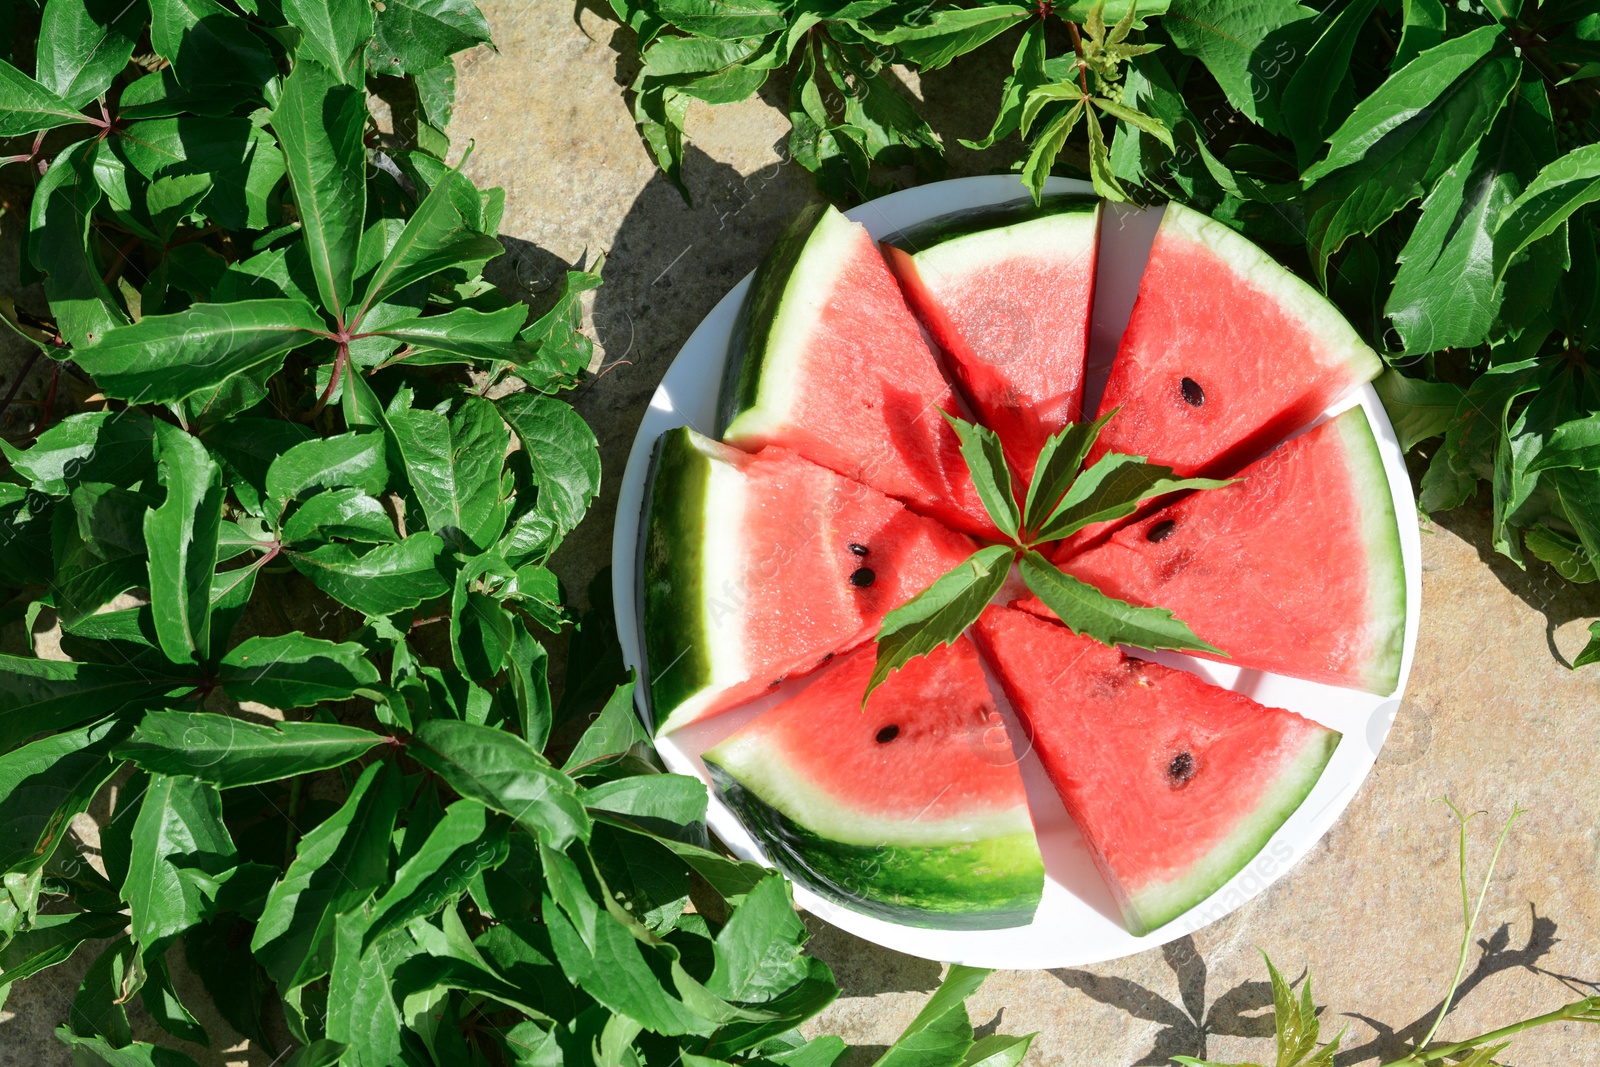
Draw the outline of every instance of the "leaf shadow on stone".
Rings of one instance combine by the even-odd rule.
[[[1560,576],[1554,568],[1526,553],[1526,570],[1517,567],[1515,563],[1494,549],[1490,520],[1490,499],[1488,489],[1484,487],[1460,508],[1433,514],[1432,521],[1468,543],[1504,587],[1545,618],[1545,636],[1550,655],[1564,666],[1570,667],[1570,658],[1562,653],[1556,642],[1556,630],[1574,620],[1591,618],[1595,615],[1593,587],[1578,585]]]
[[[842,998],[870,997],[877,994],[903,992],[928,993],[939,986],[942,968],[938,963],[881,948],[810,915],[802,915],[811,934],[806,951],[827,963],[832,970]]]
[[[1452,1012],[1488,977],[1510,970],[1521,969],[1554,979],[1581,995],[1593,995],[1600,991],[1600,982],[1577,979],[1550,971],[1537,965],[1560,939],[1556,937],[1557,925],[1552,919],[1538,914],[1536,905],[1530,903],[1530,932],[1522,947],[1511,947],[1511,923],[1503,923],[1489,936],[1476,941],[1481,953],[1475,965],[1464,977],[1454,996]],[[1342,1050],[1335,1059],[1335,1067],[1349,1067],[1370,1061],[1387,1062],[1402,1056],[1426,1035],[1443,1001],[1435,1003],[1405,1026],[1395,1027],[1358,1012],[1342,1012],[1345,1017],[1358,1020],[1375,1030],[1375,1036],[1365,1043]],[[1440,1040],[1451,1040],[1446,1026]]]
[[[1128,979],[1077,969],[1060,969],[1049,972],[1067,986],[1101,1003],[1116,1007],[1134,1018],[1161,1025],[1150,1050],[1132,1067],[1168,1064],[1176,1055],[1207,1056],[1207,1036],[1271,1037],[1275,1031],[1269,1009],[1273,1001],[1269,981],[1245,981],[1217,997],[1207,1009],[1207,967],[1190,934],[1160,947],[1163,958],[1178,980],[1178,1004]]]

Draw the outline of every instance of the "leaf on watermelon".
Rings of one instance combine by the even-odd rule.
[[[990,518],[1007,537],[1014,539],[1018,537],[1021,519],[1011,476],[998,435],[989,428],[971,423],[945,412],[941,412],[960,440],[960,451],[976,490]]]
[[[1069,423],[1048,438],[1040,453],[1028,491],[1024,511],[1024,528],[1030,532],[1042,526],[1082,472],[1082,465],[1099,434],[1109,420],[1117,414],[1119,408],[1104,414],[1090,423]]]
[[[1038,552],[1029,550],[1022,555],[1019,563],[1021,574],[1029,589],[1073,631],[1111,646],[1127,644],[1139,647],[1203,651],[1225,655],[1221,650],[1197,637],[1188,626],[1167,609],[1135,606],[1107,596],[1094,587],[1063,573]]]
[[[1068,491],[1042,523],[1036,535],[1038,541],[1060,540],[1094,523],[1112,521],[1132,515],[1144,501],[1178,491],[1214,489],[1231,484],[1229,480],[1198,478],[1175,478],[1170,468],[1145,462],[1144,457],[1108,452],[1073,482]]]
[[[978,617],[1006,580],[1017,553],[1010,545],[996,545],[981,549],[941,577],[914,598],[886,615],[878,631],[875,666],[862,699],[863,709],[873,690],[885,681],[890,673],[915,658],[956,640]]]

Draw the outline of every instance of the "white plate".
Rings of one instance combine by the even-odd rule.
[[[1413,498],[1399,443],[1374,390],[1369,385],[1326,411],[1323,418],[1358,404],[1364,409],[1377,438],[1399,523],[1407,596],[1407,617],[1399,689],[1385,698],[1167,653],[1143,655],[1192,672],[1268,705],[1284,707],[1342,732],[1344,736],[1314,790],[1250,864],[1208,899],[1184,915],[1142,938],[1128,934],[1078,832],[1031,752],[1020,762],[1047,870],[1043,898],[1029,926],[989,931],[943,931],[901,925],[845,908],[796,885],[795,898],[804,909],[859,937],[900,952],[936,960],[995,968],[1054,968],[1115,959],[1171,941],[1230,913],[1281,876],[1322,837],[1346,807],[1373,765],[1397,711],[1414,655],[1420,602],[1420,545]],[[613,595],[625,661],[640,666],[637,551],[643,494],[652,449],[661,432],[685,424],[709,435],[714,429],[717,393],[737,313],[750,283],[748,275],[705,317],[668,370],[639,428],[621,485],[613,545]],[[1161,208],[1141,211],[1110,207],[1103,218],[1090,355],[1090,394],[1101,386],[1132,306]],[[878,238],[952,211],[1015,200],[1023,191],[1014,175],[947,180],[886,196],[846,212]],[[659,739],[656,747],[669,770],[710,780],[699,754],[795,689],[788,687],[755,703]],[[768,863],[757,843],[713,791],[708,827],[732,852],[743,858]],[[1087,183],[1051,178],[1047,191],[1089,192]],[[1084,405],[1092,411],[1099,398],[1091,394]],[[1002,714],[1012,714],[996,688]]]

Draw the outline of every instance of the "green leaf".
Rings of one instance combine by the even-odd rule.
[[[136,947],[125,934],[111,941],[90,964],[79,983],[68,1012],[69,1024],[72,1031],[82,1036],[98,1036],[119,1047],[130,1044],[132,1036],[126,1004],[144,983],[145,975]]]
[[[71,124],[89,121],[71,103],[23,73],[4,59],[0,59],[0,115],[0,137],[14,137]]]
[[[1084,116],[1085,108],[1080,100],[1063,113],[1052,119],[1036,138],[1022,170],[1022,181],[1031,191],[1036,205],[1042,201],[1044,183],[1050,175],[1051,168],[1075,125]]]
[[[1160,648],[1225,653],[1195,636],[1188,626],[1167,610],[1157,607],[1137,607],[1107,596],[1091,586],[1063,573],[1036,551],[1027,551],[1020,558],[1021,574],[1029,589],[1073,631],[1108,645],[1127,644],[1149,649]]]
[[[31,260],[45,274],[44,291],[60,333],[77,350],[94,344],[129,320],[103,279],[103,269],[93,251],[90,221],[103,196],[91,173],[98,148],[96,141],[82,141],[59,153],[34,190],[29,224],[28,247]],[[82,367],[82,352],[75,352]],[[0,75],[6,69],[0,62]]]
[[[110,751],[129,732],[126,725],[114,719],[106,719],[87,727],[49,736],[0,754],[0,874],[29,873],[43,866],[59,846],[73,817],[87,810],[93,798],[118,768]],[[0,982],[9,979],[10,968],[0,954]]]
[[[912,659],[955,641],[979,615],[1005,582],[1017,551],[1006,544],[980,549],[911,600],[886,615],[877,635],[878,645],[874,670],[863,698],[863,708],[873,690],[894,671]]]
[[[1390,66],[1390,72],[1399,70],[1422,52],[1440,43],[1443,39],[1446,28],[1446,15],[1444,5],[1438,0],[1402,0],[1403,21],[1401,38]]]
[[[451,587],[436,567],[436,558],[444,547],[439,537],[428,533],[416,533],[395,544],[380,545],[359,553],[346,544],[327,544],[307,552],[287,552],[292,565],[328,595],[364,615],[379,616],[392,615],[449,592]]]
[[[159,479],[168,491],[162,506],[145,512],[143,531],[149,550],[150,605],[161,649],[173,663],[196,663],[206,655],[210,642],[212,577],[216,568],[218,535],[224,495],[218,469],[198,440],[168,422],[155,423]]]
[[[329,541],[337,538],[372,544],[390,544],[399,540],[392,518],[380,502],[359,489],[347,488],[318,492],[296,508],[280,528],[280,537],[285,545],[296,545],[319,541]]]
[[[492,403],[469,396],[449,419],[434,411],[415,409],[389,412],[388,420],[413,493],[428,527],[453,547],[485,548],[496,540],[504,526],[507,509],[500,496],[500,472],[510,435]]]
[[[448,56],[490,40],[490,31],[482,13],[472,0],[395,0],[386,4],[378,12],[372,62],[376,71],[386,74],[412,74],[432,68]]]
[[[375,332],[383,337],[412,346],[418,354],[441,354],[467,360],[494,361],[498,360],[527,361],[536,355],[533,347],[516,339],[526,320],[526,307],[520,303],[494,312],[484,312],[469,308],[458,308],[444,314],[408,318],[377,328]],[[416,359],[413,364],[443,361],[435,359]]]
[[[964,1004],[965,1000],[976,991],[991,971],[954,963],[950,968],[940,986],[891,1047],[874,1063],[874,1067],[954,1067],[962,1063],[973,1044],[973,1032]]]
[[[1073,482],[1069,490],[1041,525],[1036,538],[1041,541],[1059,540],[1095,523],[1112,521],[1134,514],[1141,502],[1178,491],[1214,489],[1229,485],[1230,481],[1201,478],[1175,478],[1171,468],[1146,463],[1143,457],[1108,452]]]
[[[1017,1036],[997,1034],[991,1034],[974,1042],[962,1062],[961,1067],[1017,1067],[1025,1056],[1036,1034]]]
[[[363,936],[363,952],[382,936],[416,918],[429,916],[458,899],[478,874],[506,860],[508,822],[491,817],[483,805],[474,800],[462,800],[452,804],[430,830],[419,848],[396,870],[392,883],[382,890],[372,905],[371,922]]]
[[[1407,353],[1423,353],[1451,347],[1472,347],[1487,339],[1507,290],[1497,285],[1493,253],[1494,231],[1506,207],[1536,172],[1540,161],[1554,156],[1556,149],[1550,106],[1542,83],[1535,77],[1521,82],[1489,133],[1446,171],[1423,202],[1422,213],[1400,256],[1400,267],[1385,308],[1401,335]]]
[[[211,1044],[206,1031],[179,998],[174,988],[163,954],[147,952],[142,960],[145,971],[144,983],[140,990],[140,1000],[146,1011],[162,1029],[179,1038],[207,1047]]]
[[[364,88],[343,83],[340,76],[302,54],[285,84],[271,119],[284,153],[288,176],[323,306],[341,323],[346,320],[366,211],[366,156],[363,138],[367,116]]]
[[[296,775],[330,769],[349,762],[385,740],[381,736],[360,728],[317,722],[284,722],[271,726],[216,713],[154,711],[146,714],[130,738],[119,746],[115,755],[153,773],[190,776],[224,789],[261,784]]]
[[[583,518],[601,486],[601,470],[597,442],[592,430],[570,405],[542,394],[526,392],[509,395],[496,402],[502,417],[513,430],[527,458],[537,491],[532,512],[550,532],[543,554],[547,555]]]
[[[1572,670],[1600,661],[1600,620],[1589,624],[1589,639],[1585,646],[1572,661]]]
[[[1444,433],[1463,395],[1463,389],[1451,383],[1431,382],[1408,377],[1391,367],[1374,380],[1374,385],[1399,438],[1402,450],[1408,452],[1418,443]]]
[[[0,440],[0,450],[18,473],[41,492],[63,497],[79,484],[95,482],[129,486],[141,480],[152,467],[153,419],[136,411],[82,413],[69,416],[39,435],[29,449],[19,450]]]
[[[388,880],[389,843],[401,799],[401,779],[386,763],[367,766],[341,807],[298,841],[294,860],[269,894],[251,942],[252,952],[283,993],[326,974],[333,962],[335,918],[360,904]]]
[[[1514,257],[1535,242],[1553,233],[1579,208],[1600,199],[1600,145],[1591,144],[1579,147],[1544,167],[1503,213],[1493,236],[1495,277],[1499,281]]]
[[[196,1067],[195,1061],[183,1053],[141,1041],[117,1047],[98,1036],[83,1036],[72,1033],[65,1025],[56,1029],[56,1037],[75,1050],[83,1050],[86,1055],[94,1057],[94,1062],[105,1067]]]
[[[517,711],[519,728],[522,735],[535,749],[544,750],[553,720],[552,701],[547,677],[548,653],[531,634],[526,625],[519,617],[512,617],[513,638],[508,659],[509,669],[507,680]]]
[[[1047,80],[1044,70],[1046,53],[1045,38],[1045,21],[1041,19],[1030,23],[1020,39],[1013,57],[1012,68],[1003,85],[1000,109],[988,134],[979,141],[961,141],[962,145],[975,150],[984,150],[1018,130],[1024,103],[1034,89],[1045,84]]]
[[[1600,578],[1593,561],[1580,541],[1559,532],[1542,523],[1535,523],[1524,530],[1523,536],[1525,548],[1537,558],[1549,564],[1565,579],[1581,584],[1587,584]]]
[[[202,202],[203,209],[218,225],[232,229],[266,227],[278,218],[277,208],[268,204],[285,173],[284,156],[270,133],[247,118],[183,116],[133,123],[122,137],[112,142],[117,153],[146,178],[200,175],[210,178],[213,187]],[[253,296],[299,296],[299,292],[286,290],[282,292],[243,294]],[[210,299],[222,302],[220,293]]]
[[[75,350],[74,359],[107,395],[139,404],[175,403],[208,389],[214,389],[235,376],[260,369],[276,370],[287,352],[311,341],[325,329],[314,308],[300,300],[262,299],[219,304],[197,304],[174,314],[145,317],[140,322],[112,329],[95,347]]]
[[[477,230],[474,223],[459,209],[458,200],[464,196],[476,199],[477,193],[459,170],[466,160],[465,154],[459,164],[436,181],[418,206],[368,282],[357,313],[348,319],[353,331],[373,305],[413,284],[464,261],[493,258],[504,251],[496,239]]]
[[[165,689],[176,688],[175,680],[152,676],[132,666],[118,666],[0,655],[0,750],[8,750],[33,734],[71,728],[104,716]]]
[[[371,5],[330,0],[284,0],[283,13],[288,22],[302,33],[298,51],[313,58],[316,62],[348,84],[362,87],[365,80],[361,52],[373,34],[374,18]]]
[[[296,633],[273,636],[253,636],[238,644],[223,657],[217,669],[218,682],[236,701],[253,700],[284,710],[348,698],[380,681],[377,670],[366,658],[366,649],[354,642],[336,643]]]
[[[384,434],[371,430],[354,430],[349,433],[304,441],[293,446],[273,460],[265,475],[264,487],[267,498],[277,503],[280,508],[313,489],[354,488],[370,496],[379,496],[388,487],[389,477]]]
[[[502,730],[459,721],[436,719],[423,723],[408,747],[409,754],[424,766],[438,774],[460,794],[507,815],[542,842],[557,847],[589,837],[590,822],[571,779],[556,769],[524,740]]]
[[[1382,83],[1331,136],[1329,154],[1304,173],[1318,195],[1310,223],[1319,267],[1355,233],[1370,234],[1400,208],[1423,195],[1488,130],[1520,73],[1520,61],[1513,55],[1500,27],[1483,27],[1432,48]]]
[[[452,595],[450,615],[451,657],[458,670],[475,681],[486,682],[495,677],[502,669],[513,638],[511,619],[507,610],[495,596],[475,586],[485,583],[488,576],[501,580],[515,577],[515,571],[502,559],[493,553],[485,553],[471,558],[457,573]]]
[[[1358,36],[1374,10],[1377,0],[1350,0],[1304,54],[1284,88],[1279,108],[1282,123],[1295,146],[1296,155],[1302,166],[1316,157],[1327,134],[1331,132],[1330,111],[1334,100],[1349,76],[1351,55]]]
[[[977,492],[990,518],[1007,537],[1014,539],[1018,536],[1021,519],[1011,476],[998,435],[988,428],[971,423],[942,412],[960,440],[960,450]]]
[[[60,98],[70,108],[82,108],[105,92],[130,60],[142,29],[147,9],[141,0],[53,0],[45,4],[40,25],[36,58],[36,76],[40,84]]]
[[[735,1003],[758,1004],[772,1000],[805,979],[808,971],[802,948],[810,935],[796,911],[787,880],[775,873],[763,879],[747,894],[715,938],[715,967],[705,986],[714,994]]]
[[[1317,13],[1293,0],[1174,0],[1162,24],[1179,50],[1202,61],[1226,94],[1229,104],[1253,122],[1275,132],[1282,132],[1278,104],[1283,84],[1301,56],[1305,27],[1300,25]]]
[[[120,892],[129,905],[134,939],[147,950],[160,950],[173,938],[208,917],[218,886],[216,877],[235,865],[234,844],[223,822],[220,798],[214,787],[189,777],[152,775],[133,827],[130,865]]]
[[[574,746],[562,769],[566,774],[579,774],[586,768],[610,761],[625,754],[635,745],[650,740],[634,708],[635,683],[631,680],[615,688],[600,712]]]
[[[1024,509],[1024,526],[1028,531],[1036,530],[1045,522],[1082,472],[1082,465],[1104,426],[1115,414],[1114,410],[1088,423],[1068,423],[1047,439],[1036,462],[1033,478],[1029,486]]]
[[[267,45],[253,34],[246,20],[213,0],[150,0],[151,15],[150,40],[156,53],[171,63],[179,83],[193,94],[208,94],[246,86],[263,100],[278,71]]]
[[[127,916],[119,914],[95,914],[84,911],[40,915],[34,918],[29,928],[0,945],[0,1002],[4,999],[12,983],[67,961],[84,941],[116,937],[126,928]]]
[[[422,951],[404,931],[392,932],[363,953],[362,935],[368,921],[362,912],[354,911],[338,916],[332,970],[329,983],[326,1027],[329,1038],[347,1045],[351,1051],[346,1062],[373,1067],[419,1061],[408,1060],[401,1016],[391,991],[397,966]]]

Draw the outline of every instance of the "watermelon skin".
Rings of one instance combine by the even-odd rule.
[[[1196,654],[1270,672],[1387,695],[1398,685],[1406,622],[1406,583],[1398,529],[1386,473],[1368,420],[1360,408],[1353,408],[1281,446],[1241,472],[1235,485],[1193,494],[1121,530],[1099,547],[1058,561],[1063,570],[1120,600],[1170,609],[1204,639],[1229,654],[1225,657]],[[1023,605],[1039,614],[1050,614],[1036,599]]]
[[[864,483],[956,529],[981,537],[1000,538],[973,486],[955,434],[942,416],[960,413],[959,404],[879,251],[865,229],[833,209],[817,206],[806,210],[787,227],[756,272],[731,348],[719,401],[719,434],[725,442],[750,451],[774,444]]]
[[[910,511],[898,502],[783,449],[769,448],[753,455],[721,444],[683,427],[666,432],[657,443],[647,490],[640,582],[648,692],[658,731],[663,734],[745,702],[871,638],[887,614],[974,552],[974,542]],[[873,572],[872,582],[858,586],[851,576],[865,566]]]
[[[1273,261],[1260,248],[1227,227],[1179,204],[1167,205],[1098,412],[1102,415],[1120,409],[1103,431],[1089,457],[1091,463],[1109,451],[1147,456],[1151,462],[1172,467],[1180,476],[1227,476],[1315,418],[1335,399],[1380,373],[1383,365],[1335,307],[1309,285]],[[1185,398],[1185,378],[1201,387],[1198,406]]]
[[[990,607],[976,626],[977,641],[1030,733],[1034,747],[1118,903],[1127,930],[1139,937],[1169,922],[1207,898],[1254,858],[1311,791],[1338,745],[1341,735],[1285,710],[1267,707],[1184,672],[1134,659],[1054,623],[1015,609]]]
[[[1047,438],[1067,424],[1080,420],[1097,256],[1100,202],[1092,196],[1057,193],[1036,206],[1029,197],[1015,203],[965,212],[896,236],[884,253],[916,315],[947,356],[947,364],[981,421],[999,435],[1010,465],[1028,479]]]
[[[773,859],[797,880],[835,901],[898,923],[950,929],[993,929],[1029,923],[1042,893],[1043,870],[1016,758],[972,643],[964,637],[896,671],[861,707],[877,650],[871,644],[837,660],[796,696],[746,725],[703,756],[716,787]]]

